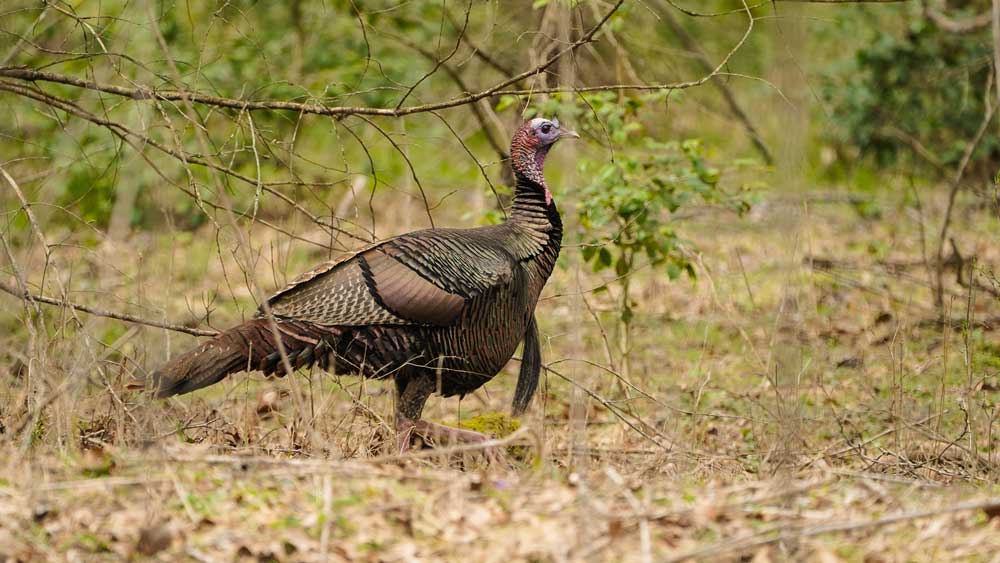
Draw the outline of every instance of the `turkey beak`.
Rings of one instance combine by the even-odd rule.
[[[580,135],[576,132],[572,130],[562,130],[560,134],[560,138],[565,137],[569,137],[577,139],[581,138],[580,137]]]

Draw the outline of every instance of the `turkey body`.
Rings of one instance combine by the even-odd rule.
[[[413,271],[429,272],[424,281],[448,293],[447,302],[426,310],[426,315],[415,320],[407,313],[405,304],[394,306],[382,299],[386,311],[415,324],[391,324],[344,327],[336,355],[338,371],[359,371],[368,377],[379,378],[394,376],[401,389],[415,375],[430,371],[437,380],[436,389],[442,396],[463,395],[475,390],[488,381],[507,364],[527,331],[540,293],[553,268],[559,250],[561,232],[553,230],[544,245],[526,244],[521,247],[502,245],[496,241],[519,241],[521,233],[505,225],[474,230],[428,230],[402,236],[358,257],[371,268],[367,255],[377,254],[376,260],[385,260],[395,252],[413,265]],[[382,297],[377,280],[372,297]],[[416,295],[405,296],[417,302]],[[451,262],[444,265],[442,257]]]
[[[515,221],[476,229],[431,229],[405,234],[359,253],[346,260],[321,266],[322,273],[311,272],[268,301],[272,314],[279,320],[312,323],[336,336],[332,338],[316,335],[333,351],[331,368],[340,373],[358,373],[373,379],[393,378],[401,391],[413,377],[433,377],[436,391],[444,396],[463,395],[478,389],[506,365],[525,336],[540,293],[555,264],[561,241],[561,224],[556,222],[544,236],[527,231]],[[262,354],[257,360],[265,373],[282,372],[280,356],[268,358]],[[355,295],[348,302],[332,303],[324,297],[332,292]],[[301,352],[297,349],[288,352],[293,364]],[[381,324],[370,324],[375,317]]]
[[[559,139],[558,122],[535,119],[520,128],[512,141],[511,153],[517,182],[510,218],[502,224],[470,229],[428,229],[400,235],[319,266],[292,281],[262,304],[255,318],[228,330],[152,372],[150,387],[161,397],[190,392],[217,382],[234,372],[259,370],[268,375],[286,375],[291,369],[317,364],[340,373],[352,373],[375,379],[393,379],[398,390],[397,421],[417,421],[428,396],[435,392],[445,396],[464,395],[479,388],[502,370],[523,340],[525,347],[514,410],[523,412],[536,386],[540,361],[534,313],[538,298],[555,264],[562,240],[562,222],[540,170],[551,142],[543,143],[542,124],[554,124]]]

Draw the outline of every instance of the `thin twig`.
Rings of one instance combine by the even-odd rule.
[[[20,291],[15,287],[4,282],[0,281],[0,290],[11,295],[30,303],[41,303],[55,306],[68,307],[92,315],[120,320],[132,323],[184,333],[196,336],[215,336],[220,332],[213,329],[203,329],[193,328],[182,325],[157,321],[136,316],[97,308],[68,301]]]
[[[939,235],[936,257],[937,261],[935,297],[939,313],[943,316],[944,293],[943,284],[944,271],[943,262],[945,242],[951,224],[955,201],[967,169],[972,160],[972,156],[979,145],[995,113],[997,104],[991,103],[991,90],[994,83],[995,72],[990,74],[986,87],[984,103],[986,111],[982,121],[974,137],[968,144],[953,178],[946,209]]]
[[[772,164],[774,160],[770,150],[766,145],[761,135],[724,80],[718,79],[712,81],[713,85],[719,90],[730,109],[731,113],[743,124],[753,144],[761,154],[766,164]],[[711,73],[713,66],[708,56],[697,43],[693,35],[673,17],[669,11],[664,11],[661,15],[674,34],[680,41],[684,48],[693,54],[695,60],[704,71]]]
[[[578,40],[558,51],[540,64],[476,93],[456,97],[446,101],[396,108],[387,108],[356,106],[326,106],[321,104],[280,101],[251,101],[220,97],[181,90],[155,90],[147,87],[131,88],[113,85],[22,67],[0,67],[0,76],[27,81],[42,81],[55,82],[103,92],[139,100],[152,99],[209,105],[247,111],[266,110],[284,110],[321,115],[341,116],[350,115],[376,115],[397,117],[466,105],[487,97],[504,93],[503,89],[524,79],[542,73],[565,55],[592,41],[597,33],[623,4],[625,0],[618,0],[603,17]],[[682,83],[671,87],[690,87],[707,81],[711,76],[692,84]]]

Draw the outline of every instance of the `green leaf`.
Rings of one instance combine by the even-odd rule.
[[[705,167],[699,174],[700,179],[705,183],[713,185],[719,182],[720,172],[717,168],[711,167]]]
[[[597,259],[594,266],[595,271],[599,271],[606,268],[611,266],[612,262],[612,255],[606,246],[600,248],[598,254]]]
[[[686,262],[684,268],[686,272],[691,279],[696,279],[697,275],[693,265],[691,262]]]
[[[669,280],[676,280],[681,273],[681,269],[675,261],[669,261],[666,266],[666,270]]]
[[[510,107],[515,105],[518,101],[518,97],[507,95],[503,95],[500,99],[495,108],[495,112],[501,112]]]
[[[629,273],[629,266],[623,254],[616,262],[615,265],[615,271],[617,276],[623,276]]]

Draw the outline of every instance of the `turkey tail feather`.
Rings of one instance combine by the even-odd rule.
[[[269,375],[276,373],[283,374],[280,355],[271,323],[265,319],[255,319],[226,331],[197,347],[172,359],[151,374],[145,387],[161,398],[188,393],[217,383],[230,374],[243,371],[260,370]],[[292,366],[297,368],[315,361],[324,348],[322,335],[317,327],[300,322],[276,321],[283,348]]]
[[[532,315],[525,333],[521,364],[512,405],[512,415],[518,416],[524,413],[527,409],[537,388],[541,367],[541,358],[539,336],[535,315]]]

